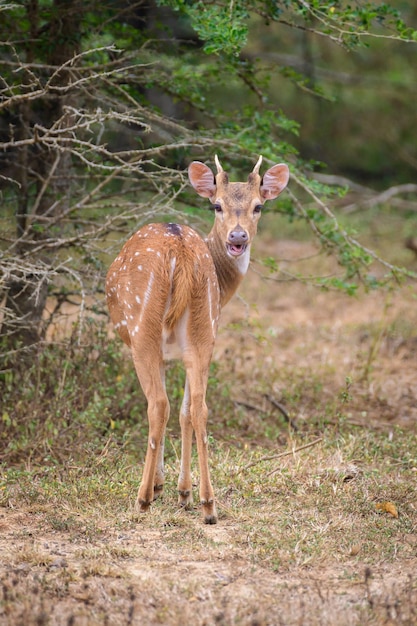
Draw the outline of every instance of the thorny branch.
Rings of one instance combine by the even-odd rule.
[[[141,105],[125,91],[124,98],[113,98],[112,91],[123,94],[116,79],[128,72],[142,73],[147,65],[128,63],[121,54],[118,63],[111,59],[108,66],[83,68],[80,61],[97,51],[116,51],[112,46],[78,54],[60,66],[33,65],[16,62],[14,75],[22,73],[29,79],[18,86],[8,84],[4,75],[1,82],[1,110],[12,116],[20,116],[24,133],[10,124],[8,136],[3,132],[0,143],[3,164],[9,164],[8,169],[2,168],[1,181],[5,192],[3,206],[7,217],[0,236],[0,320],[3,335],[16,311],[6,307],[10,286],[14,284],[17,297],[28,289],[29,299],[35,307],[44,295],[44,285],[61,287],[64,294],[75,287],[81,297],[80,318],[81,323],[87,295],[92,294],[101,280],[107,264],[103,257],[120,244],[115,240],[128,234],[146,221],[157,218],[157,214],[178,213],[175,202],[185,185],[182,171],[162,165],[171,152],[195,148],[203,149],[213,143],[212,139],[199,136],[193,137],[185,127]],[[59,114],[55,117],[41,118],[32,107],[33,101],[53,103]],[[169,129],[170,142],[163,136],[158,144],[157,138],[160,129]],[[13,217],[18,217],[20,228],[16,236]],[[23,326],[28,314],[22,314],[22,318],[14,321]],[[152,143],[145,138],[153,132]],[[69,80],[61,80],[66,71]],[[48,70],[51,75],[45,80],[44,75]]]

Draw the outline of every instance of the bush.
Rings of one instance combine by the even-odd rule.
[[[91,322],[84,332],[79,343],[75,327],[72,337],[68,341],[58,344],[42,343],[33,348],[29,359],[22,360],[22,354],[9,356],[5,368],[0,375],[0,394],[2,401],[0,428],[0,458],[9,463],[18,463],[25,459],[35,462],[62,462],[71,458],[83,458],[88,454],[98,454],[109,437],[121,445],[127,446],[137,432],[139,426],[146,425],[146,403],[130,360],[122,358],[122,343],[118,340],[109,339],[106,326]]]

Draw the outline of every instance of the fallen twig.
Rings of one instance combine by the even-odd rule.
[[[265,409],[255,405],[253,405],[244,401],[236,400],[232,401],[238,406],[241,406],[249,410],[256,411],[262,413],[266,413]]]
[[[269,394],[265,394],[264,396],[273,406],[279,410],[285,419],[294,431],[298,431],[298,428],[295,422],[290,417],[281,403],[280,403],[271,396]]]
[[[294,454],[300,451],[311,447],[318,444],[322,441],[322,437],[321,437],[311,442],[290,450],[285,451],[277,454],[264,456],[259,459],[248,464],[244,467],[235,473],[238,474],[262,462],[266,461],[280,458]],[[279,470],[279,467],[266,474],[269,476]]]
[[[322,438],[321,437],[309,443],[304,445],[297,448],[293,448],[292,450],[284,452],[276,456],[276,458],[287,456],[308,448],[309,448],[321,442]],[[275,468],[275,469],[268,473],[267,475],[268,477],[275,473],[275,472],[279,471],[280,468]]]

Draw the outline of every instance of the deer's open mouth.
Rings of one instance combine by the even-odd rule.
[[[240,256],[241,255],[246,251],[247,245],[248,244],[233,244],[227,243],[226,245],[227,251],[231,256],[236,257]]]

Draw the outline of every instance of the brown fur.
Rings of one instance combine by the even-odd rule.
[[[144,469],[137,500],[140,510],[146,511],[154,498],[161,492],[164,481],[163,453],[165,430],[169,415],[169,404],[165,388],[163,358],[167,344],[175,339],[180,348],[186,372],[186,382],[180,416],[182,436],[181,468],[178,482],[179,504],[187,508],[192,502],[191,457],[192,436],[194,431],[197,445],[200,470],[200,497],[206,523],[216,523],[217,517],[208,464],[207,436],[206,425],[208,412],[205,400],[209,367],[221,308],[234,294],[247,270],[251,243],[255,235],[260,214],[257,208],[264,200],[275,197],[287,185],[288,167],[278,164],[266,172],[265,184],[258,173],[261,157],[246,183],[231,183],[216,158],[219,170],[216,177],[204,163],[194,162],[189,167],[190,180],[198,194],[210,198],[216,210],[213,228],[205,241],[189,227],[172,224],[152,224],[142,228],[130,238],[110,267],[106,283],[107,302],[112,320],[123,341],[130,347],[138,378],[148,401],[149,436]]]

